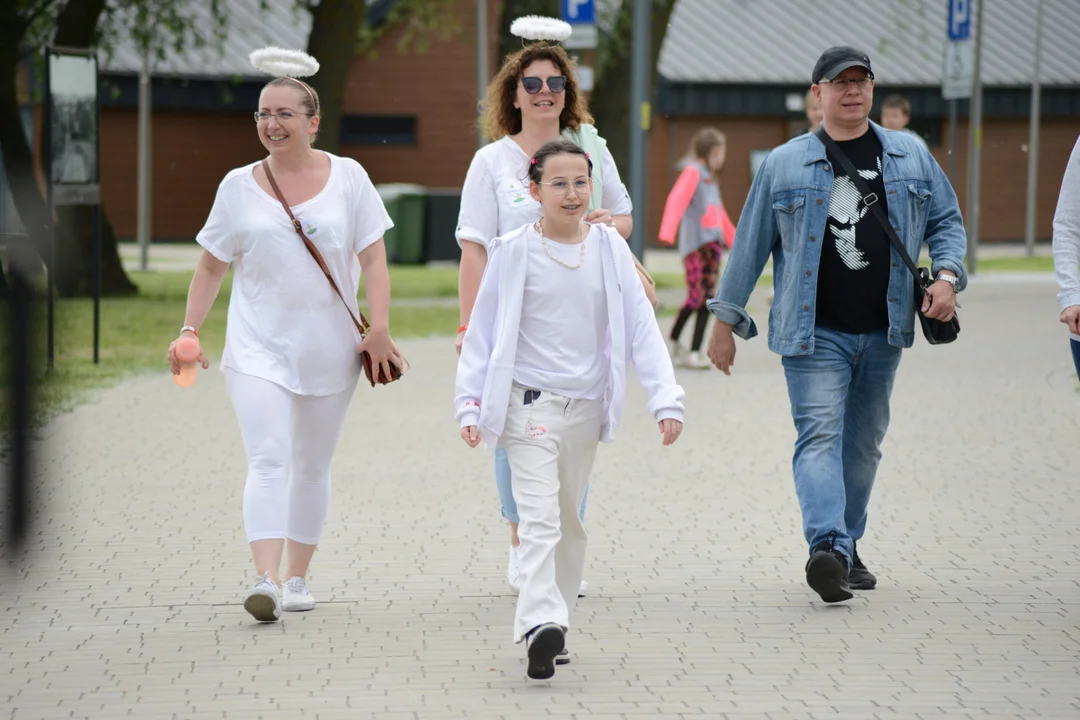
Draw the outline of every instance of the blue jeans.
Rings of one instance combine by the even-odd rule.
[[[881,454],[880,445],[888,427],[890,397],[902,350],[888,344],[886,330],[857,336],[819,327],[815,331],[815,346],[812,355],[787,356],[782,359],[797,435],[793,463],[794,478],[803,518],[804,534],[811,550],[835,532],[835,548],[851,559],[854,541],[860,540],[865,530],[868,504]]]
[[[516,524],[520,523],[516,501],[513,496],[511,480],[512,476],[510,466],[505,449],[500,447],[494,451],[495,475],[501,507],[501,515],[511,523]],[[588,497],[589,485],[586,485],[579,512],[579,517],[583,522]]]
[[[1071,348],[1075,367],[1077,372],[1078,378],[1080,378],[1080,341],[1070,339]]]

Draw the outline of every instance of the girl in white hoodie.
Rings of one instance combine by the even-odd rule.
[[[587,536],[578,514],[599,441],[610,442],[620,420],[625,397],[628,364],[632,362],[649,398],[648,409],[657,422],[664,446],[675,442],[682,429],[684,390],[676,384],[672,362],[627,244],[612,227],[583,222],[590,203],[592,160],[578,145],[561,139],[544,144],[529,163],[530,195],[542,204],[543,217],[490,242],[488,260],[464,340],[458,368],[455,403],[464,441],[475,448],[482,439],[488,447],[505,447],[512,471],[513,494],[518,504],[521,584],[513,631],[514,642],[528,641],[528,678],[551,678],[557,655],[565,655],[565,635],[583,574]]]

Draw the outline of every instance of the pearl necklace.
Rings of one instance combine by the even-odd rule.
[[[584,237],[581,238],[578,264],[574,265],[570,265],[554,255],[551,251],[548,244],[546,236],[544,235],[542,221],[538,220],[535,226],[540,236],[542,244],[546,253],[553,260],[560,265],[569,269],[576,269],[581,267],[584,261],[585,255],[585,246]],[[579,228],[579,236],[580,234],[580,226]]]

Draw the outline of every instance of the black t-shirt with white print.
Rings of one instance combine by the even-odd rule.
[[[891,245],[886,233],[864,202],[862,195],[844,171],[843,165],[830,152],[826,155],[834,171],[834,179],[830,195],[828,215],[821,252],[817,290],[816,325],[855,335],[888,328],[889,323],[887,298],[891,258]],[[882,172],[882,145],[871,128],[865,134],[855,140],[836,142],[874,194],[887,216],[888,210]]]

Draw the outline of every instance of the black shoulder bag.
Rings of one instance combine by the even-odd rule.
[[[914,292],[915,310],[919,318],[925,338],[932,345],[950,343],[957,339],[960,328],[959,320],[955,311],[951,320],[946,322],[926,317],[921,309],[926,289],[933,283],[929,270],[916,266],[881,207],[877,197],[870,190],[865,181],[833,139],[828,136],[822,125],[813,132],[841,164],[846,174],[852,181],[862,196],[864,202],[886,233],[896,251],[903,260],[914,277]]]

